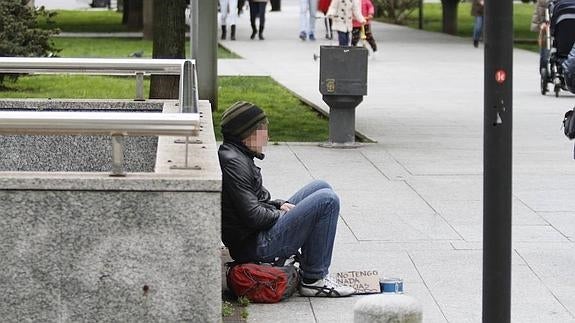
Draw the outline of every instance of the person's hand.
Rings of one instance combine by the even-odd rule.
[[[286,212],[287,212],[294,208],[296,206],[290,203],[287,202],[283,204],[280,207],[280,209]]]
[[[544,22],[539,25],[540,29],[540,31],[543,31],[547,28],[548,24],[547,22]]]
[[[365,16],[366,22],[372,19],[373,19],[373,15],[368,15],[366,18]]]

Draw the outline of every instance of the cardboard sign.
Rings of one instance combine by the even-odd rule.
[[[379,282],[379,275],[377,270],[367,270],[363,271],[355,271],[339,272],[332,275],[338,283],[348,286],[352,287],[356,290],[356,294],[368,294],[379,293],[381,292]]]

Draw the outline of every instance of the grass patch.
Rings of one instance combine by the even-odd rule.
[[[534,4],[514,3],[513,9],[514,39],[522,41],[514,46],[535,51],[539,51],[536,42],[538,34],[530,31],[531,18],[534,8]],[[441,3],[424,3],[423,10],[423,29],[428,31],[441,32],[442,24],[442,7]],[[471,39],[474,19],[470,14],[471,6],[470,2],[461,2],[458,7],[458,30],[457,35],[463,37]],[[418,10],[414,10],[406,21],[406,25],[412,28],[418,28]],[[386,19],[379,17],[377,20],[386,22]]]
[[[3,91],[0,91],[0,98],[61,98],[92,99],[96,98],[101,99],[134,99],[136,92],[136,84],[135,77],[90,76],[88,75],[75,75],[59,74],[57,75],[41,75],[20,77],[16,83],[6,82]],[[144,80],[144,94],[149,93],[149,77]]]
[[[220,126],[221,115],[226,108],[237,101],[247,101],[256,104],[265,111],[270,123],[269,128],[270,141],[311,142],[320,142],[328,139],[328,120],[302,102],[283,87],[269,77],[219,77],[219,111],[214,112],[214,125],[217,139],[221,141]]]
[[[57,55],[64,57],[106,58],[127,58],[131,54],[137,52],[142,53],[142,58],[152,58],[152,53],[153,43],[149,40],[143,40],[139,38],[94,38],[72,37],[54,37],[52,39],[56,48],[62,49]],[[218,45],[217,58],[239,58],[239,56]],[[189,55],[189,42],[186,42],[186,55]]]
[[[125,32],[130,31],[126,26],[122,24],[122,13],[111,10],[102,11],[66,10],[54,10],[57,14],[53,18],[54,24],[47,24],[46,19],[41,17],[38,21],[38,27],[43,29],[54,28],[54,27],[58,28],[63,32]]]

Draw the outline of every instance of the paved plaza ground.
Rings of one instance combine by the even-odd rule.
[[[322,148],[316,143],[283,143],[268,146],[266,159],[258,163],[263,167],[265,185],[276,198],[287,197],[311,179],[326,179],[341,196],[342,206],[332,266],[332,272],[374,269],[386,276],[404,278],[406,294],[419,300],[423,306],[424,322],[480,322],[482,297],[483,93],[483,46],[473,48],[471,40],[374,22],[373,30],[381,51],[377,59],[369,61],[368,94],[356,111],[356,129],[374,141],[357,149],[342,150]],[[551,95],[543,96],[539,93],[538,54],[515,49],[513,76],[513,193],[512,322],[575,322],[575,279],[572,274],[575,263],[575,206],[573,202],[575,178],[574,146],[562,135],[561,122],[565,111],[573,107],[575,96],[563,91],[558,99]],[[250,28],[247,12],[238,19],[238,41],[222,41],[223,45],[243,58],[218,60],[219,75],[268,75],[317,108],[329,111],[318,90],[319,63],[312,59],[322,45],[336,45],[323,37],[322,20],[317,21],[317,42],[299,41],[298,0],[282,0],[282,11],[267,13],[266,41],[249,40]],[[340,299],[318,299],[295,297],[277,304],[250,304],[248,322],[352,322],[353,304],[363,296]]]
[[[315,143],[282,143],[268,147],[266,158],[260,163],[264,172],[264,183],[276,198],[287,197],[305,183],[313,179],[324,179],[331,182],[343,201],[331,271],[377,269],[382,275],[403,278],[407,294],[417,298],[423,306],[425,322],[481,322],[482,282],[483,46],[473,48],[471,40],[374,22],[373,29],[381,51],[377,59],[369,61],[368,94],[356,110],[356,129],[375,141],[358,149],[340,150],[321,148]],[[575,279],[572,274],[575,263],[575,207],[573,203],[575,176],[574,145],[562,135],[561,124],[564,112],[574,106],[575,96],[563,91],[558,99],[551,95],[543,96],[539,93],[538,54],[515,49],[513,77],[513,205],[512,322],[575,322]],[[299,41],[298,0],[282,0],[282,11],[267,13],[266,41],[251,40],[248,14],[241,16],[238,23],[238,40],[221,43],[244,59],[219,61],[219,75],[269,75],[305,100],[327,111],[318,89],[319,65],[312,58],[321,45],[336,44],[323,39],[324,29],[320,19],[317,24],[318,42]],[[270,305],[251,304],[249,322],[352,322],[353,305],[361,296],[342,299],[317,299],[293,297],[287,301]]]

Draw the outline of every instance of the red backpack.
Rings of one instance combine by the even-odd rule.
[[[246,264],[231,264],[227,272],[227,284],[231,291],[238,297],[244,296],[254,303],[276,303],[291,296],[295,291],[299,283],[299,275],[297,270],[293,265],[283,266],[272,266],[267,264],[244,263]]]

